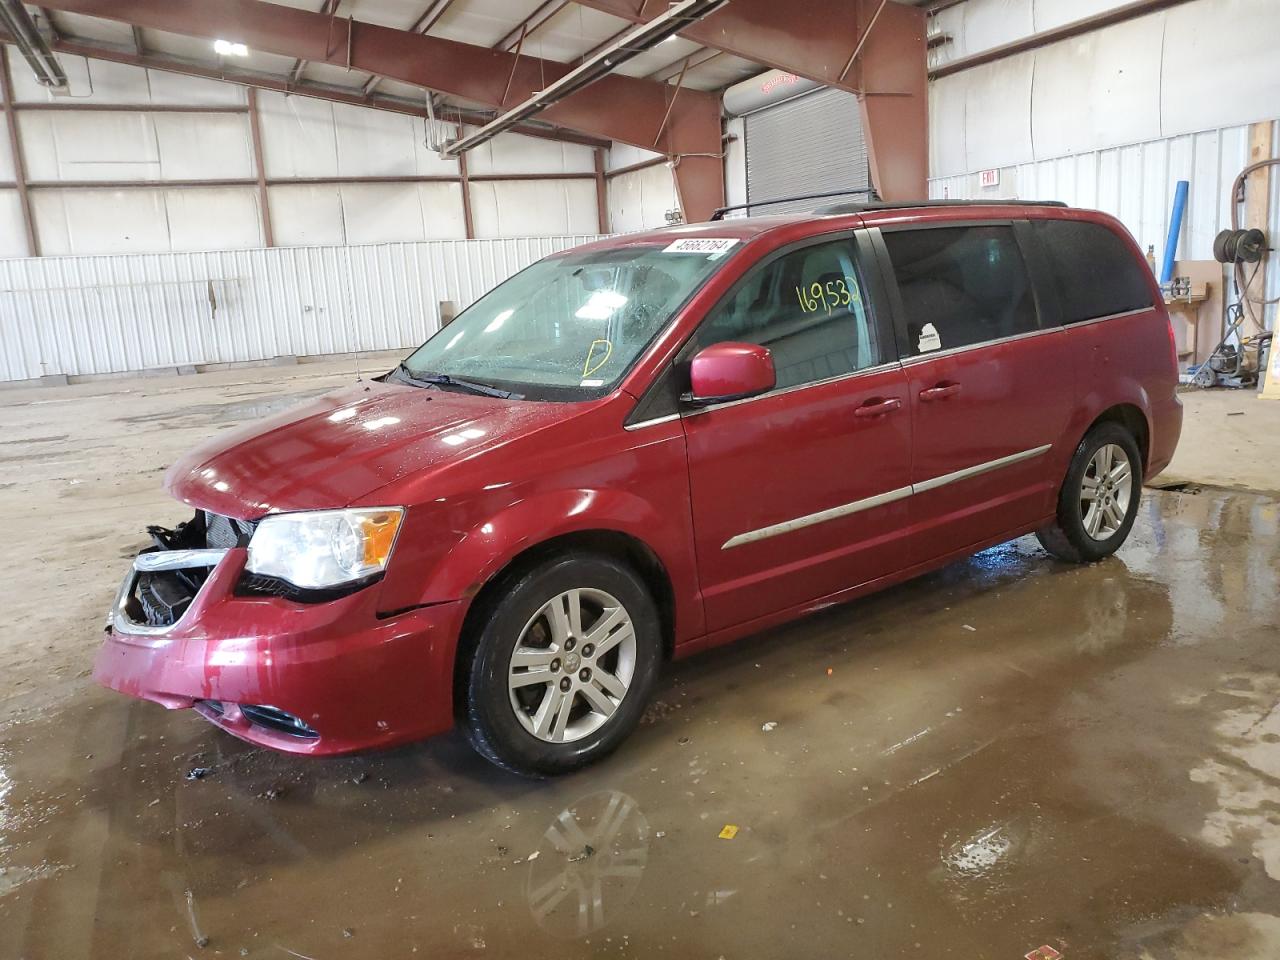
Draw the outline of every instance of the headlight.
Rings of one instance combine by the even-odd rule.
[[[385,507],[269,515],[258,523],[249,544],[246,570],[251,573],[281,579],[301,589],[325,589],[347,584],[383,572],[388,564],[404,513],[401,507]]]

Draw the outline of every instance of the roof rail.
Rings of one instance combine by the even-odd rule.
[[[867,195],[872,202],[878,199],[874,190],[863,188],[818,193],[790,196],[767,200],[751,201],[741,204],[720,207],[712,214],[710,221],[716,221],[723,220],[726,213],[741,210],[749,211],[754,207],[809,200],[825,199],[855,195]]]
[[[753,207],[864,194],[868,196],[868,200],[839,203],[816,208],[813,213],[817,215],[853,214],[872,211],[941,207],[984,206],[1025,206],[1066,207],[1067,203],[1060,201],[1041,201],[1010,199],[957,199],[886,201],[879,199],[873,190],[859,189],[800,195],[751,202],[717,208],[711,217],[712,221],[723,220],[726,213],[741,210],[750,211]]]
[[[939,200],[893,201],[880,201],[841,203],[818,208],[813,212],[818,215],[852,214],[873,211],[941,207],[994,206],[1027,206],[1066,207],[1067,203],[1060,201],[1033,201],[1013,199],[978,199],[974,200],[958,199]]]

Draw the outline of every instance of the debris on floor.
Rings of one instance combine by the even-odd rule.
[[[771,732],[776,729],[778,724],[774,721],[770,721],[763,724],[761,728],[763,732]]]
[[[738,826],[730,824],[726,824],[718,835],[718,839],[731,840],[735,838],[739,830]]]
[[[202,779],[212,772],[212,768],[206,767],[194,767],[187,772],[185,779],[192,781]]]
[[[1049,945],[1044,945],[1025,954],[1025,960],[1059,960],[1063,957],[1061,953]]]

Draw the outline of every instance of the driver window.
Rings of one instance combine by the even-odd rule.
[[[694,337],[697,350],[726,340],[764,345],[772,353],[777,375],[777,389],[823,380],[879,364],[880,350],[876,330],[857,274],[852,242],[844,239],[790,251],[754,268],[727,297],[710,312]]]

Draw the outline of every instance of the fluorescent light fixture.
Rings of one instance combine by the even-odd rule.
[[[243,43],[229,41],[222,39],[216,39],[214,42],[214,51],[221,56],[226,56],[247,57],[249,52],[247,46]]]
[[[613,291],[602,291],[593,292],[588,301],[574,314],[577,318],[587,320],[609,320],[616,311],[627,303],[629,298]]]

